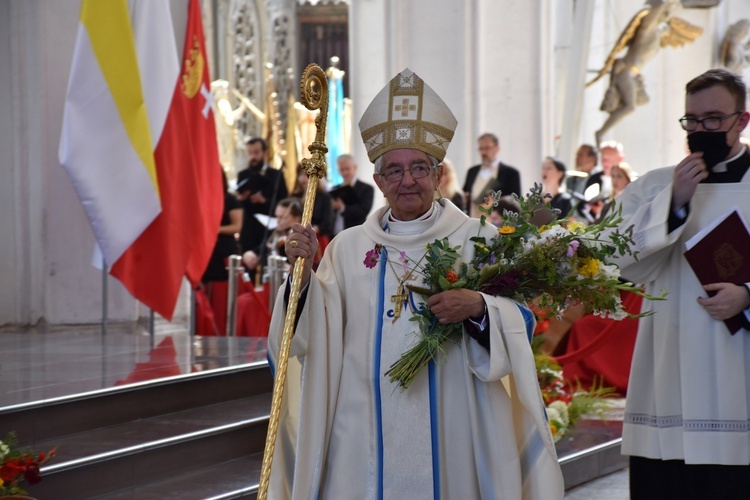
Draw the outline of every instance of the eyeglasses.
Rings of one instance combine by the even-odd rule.
[[[723,121],[734,116],[742,114],[742,111],[738,111],[727,115],[719,117],[709,117],[700,119],[684,116],[678,120],[685,131],[691,132],[696,130],[699,124],[707,131],[713,131],[718,130],[721,126]]]
[[[432,170],[437,168],[440,165],[429,166],[425,164],[417,164],[411,166],[408,170],[401,167],[387,167],[384,172],[378,172],[378,175],[382,176],[389,182],[397,182],[402,180],[405,172],[408,171],[413,179],[419,179],[427,177]]]

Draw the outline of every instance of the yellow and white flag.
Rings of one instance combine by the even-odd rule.
[[[59,160],[66,169],[82,202],[107,265],[112,266],[161,212],[161,206],[154,154],[170,104],[179,66],[168,0],[153,0],[134,2],[130,11],[126,0],[83,0],[71,72],[67,91],[59,153]]]

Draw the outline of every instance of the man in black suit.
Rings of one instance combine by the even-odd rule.
[[[337,158],[338,170],[343,179],[343,183],[333,188],[330,193],[333,200],[332,204],[335,214],[334,235],[345,229],[362,224],[372,208],[374,195],[374,188],[369,184],[359,181],[356,176],[357,165],[351,155],[345,154]]]
[[[271,216],[278,201],[287,197],[288,193],[282,171],[270,167],[266,162],[267,144],[264,139],[257,137],[246,140],[246,150],[249,161],[248,168],[238,173],[237,187],[238,197],[243,205],[244,212],[242,229],[240,233],[240,242],[243,252],[259,247],[264,238],[266,227],[255,217],[256,213]]]
[[[481,164],[471,167],[467,173],[466,181],[464,185],[463,190],[467,198],[466,205],[469,215],[478,218],[481,214],[477,208],[477,201],[482,200],[489,191],[501,191],[503,196],[514,194],[521,195],[520,173],[517,169],[499,161],[500,144],[496,135],[489,133],[485,133],[478,138],[478,148],[481,158]]]

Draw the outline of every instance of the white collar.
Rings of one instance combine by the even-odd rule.
[[[737,154],[730,158],[713,166],[710,170],[715,173],[720,173],[727,172],[728,168],[727,165],[737,159],[745,153],[748,147],[743,144],[741,150]]]
[[[406,235],[421,234],[434,225],[439,217],[443,207],[434,201],[429,210],[417,219],[409,221],[400,221],[393,216],[391,208],[389,209],[381,220],[381,226],[385,232],[396,235]]]

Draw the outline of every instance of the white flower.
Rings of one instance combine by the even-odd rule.
[[[558,401],[551,402],[548,407],[558,412],[559,416],[558,421],[563,424],[564,427],[568,427],[570,424],[569,414],[568,409],[568,405],[562,401]]]
[[[0,459],[4,459],[8,454],[10,452],[10,448],[6,444],[1,441],[0,442]]]
[[[561,417],[558,411],[554,408],[550,407],[546,407],[547,420],[551,422],[554,421],[561,423],[562,423]]]
[[[607,264],[601,263],[599,269],[599,273],[608,279],[618,279],[620,276],[620,269],[616,265],[612,264]]]

